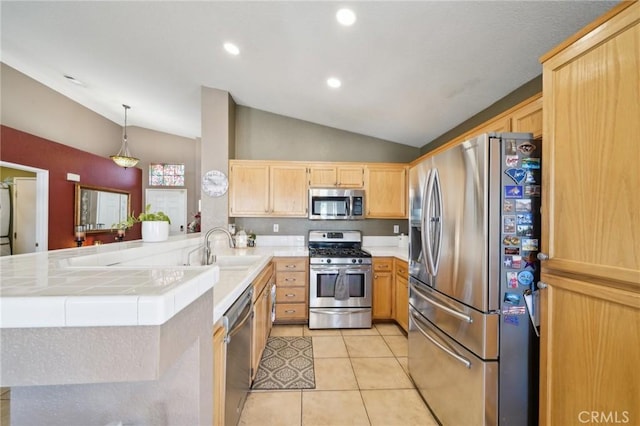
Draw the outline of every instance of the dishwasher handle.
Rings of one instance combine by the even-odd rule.
[[[227,327],[231,327],[231,329],[227,328],[228,332],[225,338],[225,343],[229,344],[233,336],[235,336],[244,325],[250,319],[252,315],[251,302],[245,306],[239,318],[241,318],[237,320],[232,324],[228,324],[228,319],[226,323]]]

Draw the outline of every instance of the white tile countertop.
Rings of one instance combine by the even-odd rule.
[[[213,287],[214,304],[213,323],[217,321],[258,275],[272,257],[307,257],[308,253],[304,236],[259,236],[257,248],[233,249],[216,247],[215,251],[218,256],[246,257],[247,262],[239,266],[183,266],[187,262],[196,263],[199,253],[188,254],[202,242],[199,233],[186,236],[171,237],[169,241],[161,243],[145,243],[138,241],[60,250],[0,258],[0,328],[148,325],[162,324]],[[363,237],[363,248],[375,256],[395,257],[408,261],[408,249],[398,245],[398,237]]]

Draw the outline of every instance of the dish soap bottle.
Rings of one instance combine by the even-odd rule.
[[[247,246],[247,235],[245,231],[241,230],[237,232],[236,237],[236,247],[239,248],[246,248]]]

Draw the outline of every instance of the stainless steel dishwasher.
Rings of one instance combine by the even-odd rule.
[[[250,367],[251,324],[250,319],[252,312],[252,301],[253,287],[251,286],[244,292],[225,314],[223,318],[223,323],[227,330],[226,345],[227,345],[225,399],[225,426],[237,426],[251,384]]]

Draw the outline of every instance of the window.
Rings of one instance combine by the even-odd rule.
[[[171,164],[151,163],[149,167],[149,186],[185,186],[185,168],[184,164]]]

